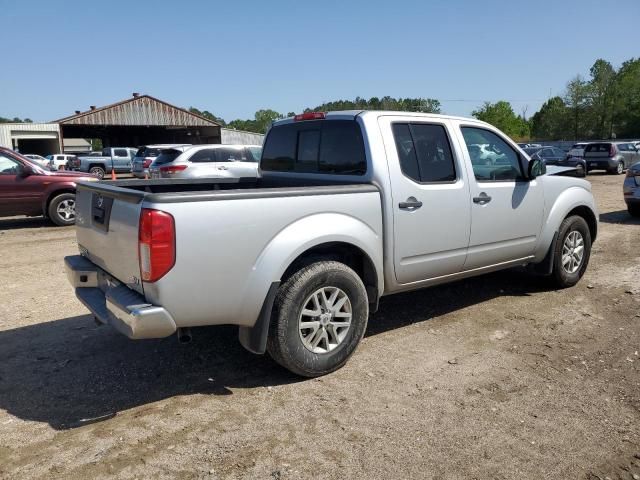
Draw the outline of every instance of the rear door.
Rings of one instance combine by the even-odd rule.
[[[188,158],[190,164],[187,168],[187,175],[191,178],[197,177],[202,178],[213,178],[223,176],[224,172],[217,168],[218,162],[217,164],[216,148],[203,148],[195,151],[192,156]]]
[[[39,175],[35,175],[23,176],[19,174],[22,167],[22,163],[16,159],[2,153],[0,153],[0,216],[6,216],[36,214],[42,214],[42,207],[41,203],[44,186]]]
[[[471,196],[470,202],[471,214],[471,231],[468,251],[464,270],[470,270],[520,259],[530,258],[534,253],[542,225],[544,209],[544,198],[542,186],[538,180],[529,181],[525,179],[524,166],[517,151],[509,142],[496,132],[480,126],[460,124],[459,138],[463,146],[479,144],[488,144],[491,150],[500,152],[499,161],[486,165],[471,162],[470,151],[465,152],[469,171]]]
[[[242,147],[231,148],[233,147],[222,147],[216,149],[216,156],[217,160],[216,167],[218,171],[222,172],[225,176],[229,176],[234,178],[249,177],[257,177],[257,163],[248,161],[246,149]]]
[[[431,121],[415,117],[383,116],[379,120],[388,161],[393,203],[394,249],[394,261],[396,280],[402,285],[459,272],[464,265],[469,239],[471,219],[470,214],[469,189],[459,151],[451,140],[449,120]]]

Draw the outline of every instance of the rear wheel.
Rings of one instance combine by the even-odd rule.
[[[624,171],[624,164],[621,160],[616,166],[614,169],[610,170],[610,173],[619,175],[623,173]]]
[[[48,215],[52,222],[59,226],[66,226],[74,224],[76,216],[75,209],[75,194],[71,193],[63,193],[53,198],[49,204]]]
[[[629,204],[627,207],[630,215],[636,217],[640,217],[640,206],[639,204],[635,204],[633,205]]]
[[[89,172],[100,179],[104,178],[106,172],[103,168],[98,166],[95,166],[90,168]]]
[[[560,226],[558,237],[555,248],[552,276],[556,285],[562,288],[573,286],[580,280],[586,270],[590,258],[591,242],[590,230],[584,218],[577,216],[572,216],[565,219]]]
[[[327,374],[342,367],[355,350],[365,331],[368,318],[368,300],[365,287],[359,276],[350,267],[335,261],[320,261],[302,268],[295,273],[281,286],[277,295],[271,321],[267,346],[268,352],[275,361],[292,372],[305,377],[314,377]]]

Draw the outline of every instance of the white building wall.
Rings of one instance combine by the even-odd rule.
[[[221,128],[221,144],[228,145],[238,144],[251,145],[262,145],[265,137],[263,134],[230,129],[225,128]]]
[[[57,142],[59,151],[60,135],[59,125],[50,123],[6,123],[0,125],[0,146],[8,148],[13,148],[12,139],[27,138],[37,139],[38,138],[49,139],[54,138]]]

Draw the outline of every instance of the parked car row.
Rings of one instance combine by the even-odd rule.
[[[568,152],[554,146],[541,145],[533,146],[529,144],[522,149],[532,158],[537,158],[541,160],[547,165],[554,165],[572,167],[576,168],[581,175],[585,176],[588,172],[596,170],[603,170],[613,174],[622,174],[633,164],[640,161],[640,142],[628,142],[602,141],[600,142],[581,142],[574,144]]]

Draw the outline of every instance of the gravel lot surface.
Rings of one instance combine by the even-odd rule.
[[[548,288],[543,280],[515,270],[412,293],[384,298],[379,311],[371,317],[366,338],[344,369],[314,381],[294,377],[265,356],[254,356],[239,346],[235,327],[196,329],[191,345],[180,345],[174,337],[156,341],[129,341],[108,327],[96,325],[67,285],[61,258],[77,251],[73,228],[56,228],[39,219],[0,219],[0,478],[259,478],[272,479],[325,478],[493,478],[636,479],[640,471],[640,221],[629,218],[622,200],[622,176],[590,175],[601,213],[600,231],[585,278],[575,287],[557,292]]]

